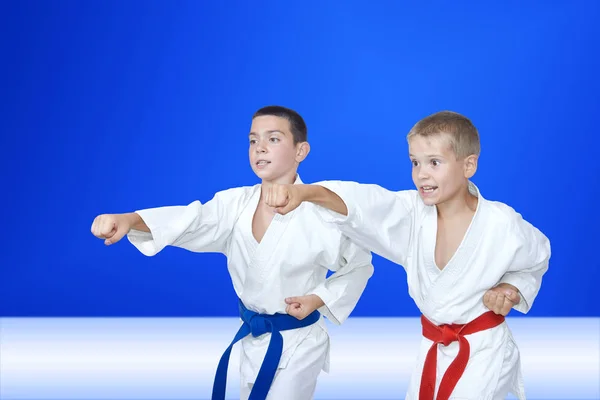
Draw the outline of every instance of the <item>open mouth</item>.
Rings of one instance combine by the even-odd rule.
[[[434,192],[439,187],[435,186],[422,186],[420,189],[422,193],[426,194],[430,194]]]
[[[264,160],[260,160],[256,162],[256,165],[260,167],[263,166],[265,166],[271,163],[272,162]]]

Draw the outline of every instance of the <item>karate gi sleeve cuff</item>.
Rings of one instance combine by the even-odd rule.
[[[341,325],[343,321],[335,315],[334,311],[335,307],[334,306],[337,300],[333,294],[323,285],[320,285],[312,291],[307,294],[312,294],[317,295],[324,302],[324,306],[321,307],[317,310],[326,317],[332,322],[337,325]]]
[[[511,274],[509,273],[504,276],[500,282],[501,283],[506,283],[515,286],[519,291],[520,299],[521,299],[519,303],[513,306],[513,309],[525,314],[530,310],[531,303],[531,299],[534,295],[534,288],[527,282],[516,274]]]
[[[131,244],[137,248],[141,253],[147,256],[153,256],[160,252],[167,245],[161,230],[156,224],[153,224],[153,220],[151,216],[152,212],[151,210],[140,210],[135,212],[139,215],[150,230],[150,232],[145,232],[133,229],[126,235]]]

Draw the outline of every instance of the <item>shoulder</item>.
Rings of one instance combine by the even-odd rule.
[[[537,239],[545,238],[545,236],[534,226],[522,216],[522,214],[509,205],[499,201],[484,200],[486,206],[487,204],[489,223],[497,229],[500,229],[504,236],[511,236],[517,240],[528,242]]]
[[[495,222],[507,225],[509,225],[515,222],[522,217],[514,208],[504,203],[499,201],[487,200],[483,200],[487,206],[490,216]]]

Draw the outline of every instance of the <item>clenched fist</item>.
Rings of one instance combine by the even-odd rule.
[[[104,241],[105,245],[110,245],[116,243],[124,237],[128,233],[135,223],[135,221],[137,214],[102,214],[95,218],[91,227],[91,231],[93,235],[101,239],[105,239]]]
[[[299,320],[301,320],[305,318],[313,312],[324,305],[324,303],[320,297],[314,294],[302,296],[295,297],[291,297],[284,299],[287,305],[286,310],[287,313],[292,316]]]
[[[299,187],[301,185],[285,184],[279,184],[263,183],[261,187],[263,201],[264,201],[267,206],[275,208],[275,212],[285,215],[298,207],[303,201]]]
[[[520,296],[518,292],[518,289],[511,285],[502,283],[497,286],[487,291],[484,296],[483,301],[485,306],[490,310],[497,314],[505,316],[509,313],[513,306],[520,302]]]

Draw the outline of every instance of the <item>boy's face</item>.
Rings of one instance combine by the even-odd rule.
[[[260,116],[253,119],[251,129],[249,136],[249,157],[251,166],[256,175],[265,182],[282,183],[293,183],[299,163],[305,158],[308,153],[308,143],[299,143],[295,146],[289,123],[286,119],[274,116]]]
[[[409,139],[409,154],[412,164],[412,175],[413,181],[424,203],[428,205],[440,204],[460,194],[461,190],[467,187],[467,181],[475,173],[477,156],[470,156],[465,159],[457,159],[446,133],[427,137],[417,135]]]

